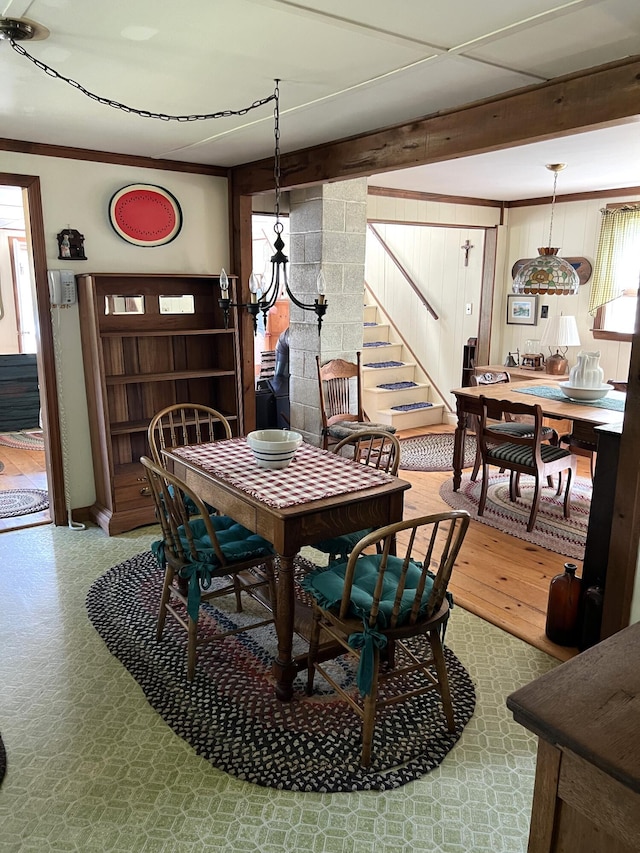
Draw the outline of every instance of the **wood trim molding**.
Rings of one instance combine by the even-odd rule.
[[[550,80],[546,83],[520,89],[459,108],[365,134],[285,154],[281,158],[281,184],[283,189],[366,176],[392,170],[438,162],[560,136],[630,119],[640,113],[640,55]],[[273,157],[233,168],[236,192],[250,195],[271,189],[273,185]]]
[[[556,203],[575,202],[601,198],[606,198],[640,194],[640,187],[635,186],[633,187],[619,188],[561,195],[556,196]],[[546,197],[542,198],[537,198],[516,200],[504,202],[504,207],[513,208],[541,205],[550,205],[552,201],[552,197]],[[631,202],[622,202],[620,203],[613,203],[605,205],[608,208],[614,208],[623,207]]]
[[[47,157],[53,157],[105,163],[168,171],[207,175],[219,177],[228,177],[228,168],[210,165],[184,162],[140,156],[123,154],[87,149],[10,139],[0,137],[0,151],[7,151]]]
[[[374,196],[396,198],[417,201],[433,201],[441,203],[447,203],[463,205],[491,207],[494,208],[501,208],[506,204],[498,200],[491,200],[479,198],[455,196],[441,194],[382,187],[371,185],[368,188],[368,195]]]

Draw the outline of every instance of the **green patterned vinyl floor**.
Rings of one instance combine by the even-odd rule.
[[[47,851],[176,853],[202,851],[221,853],[418,853],[519,853],[526,850],[535,765],[536,739],[514,722],[504,704],[507,694],[557,665],[555,660],[457,607],[453,611],[446,640],[470,673],[477,689],[477,710],[457,745],[436,770],[414,783],[389,792],[321,795],[271,790],[240,782],[211,767],[178,738],[148,705],[138,685],[107,650],[87,619],[84,602],[90,582],[111,566],[147,549],[155,531],[150,528],[111,538],[95,527],[82,531],[47,526],[0,534],[0,728],[8,756],[8,771],[0,791],[0,851]]]

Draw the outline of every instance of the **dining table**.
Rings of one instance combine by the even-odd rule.
[[[293,696],[293,682],[297,672],[306,667],[306,655],[292,656],[296,608],[294,561],[302,547],[329,538],[369,528],[376,528],[401,520],[403,515],[404,493],[412,484],[387,473],[306,443],[299,446],[291,463],[284,469],[261,468],[257,463],[245,437],[165,449],[163,453],[166,464],[204,501],[273,544],[279,562],[275,624],[277,636],[277,654],[273,666],[276,696],[285,702]]]
[[[456,397],[457,421],[454,443],[453,466],[453,490],[457,491],[461,485],[463,465],[463,452],[469,416],[481,416],[480,396],[484,396],[489,402],[488,413],[491,417],[490,400],[501,400],[540,405],[544,418],[554,420],[567,420],[573,422],[571,433],[596,445],[597,439],[596,427],[606,424],[614,424],[623,422],[626,397],[624,392],[611,390],[601,399],[589,402],[570,399],[561,389],[561,383],[547,378],[538,380],[532,371],[532,379],[491,385],[462,387],[451,391]]]

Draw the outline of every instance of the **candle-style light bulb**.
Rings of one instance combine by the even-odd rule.
[[[326,280],[322,269],[318,272],[316,284],[317,284],[318,300],[318,304],[323,304],[325,300],[326,288]]]
[[[228,298],[229,284],[228,276],[226,272],[223,267],[221,270],[219,279],[220,283],[220,287],[223,298]]]
[[[256,303],[258,300],[258,298],[262,291],[262,281],[260,276],[252,272],[249,281],[249,285],[251,302]]]

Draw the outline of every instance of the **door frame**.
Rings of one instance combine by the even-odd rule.
[[[39,176],[4,173],[0,173],[0,184],[4,186],[17,186],[22,188],[26,223],[25,232],[33,266],[36,300],[36,318],[37,360],[43,428],[47,447],[45,455],[48,487],[52,520],[55,525],[67,524],[63,461],[52,321],[51,315],[47,274],[46,246]]]

